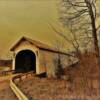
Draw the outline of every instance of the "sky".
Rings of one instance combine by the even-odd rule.
[[[60,39],[55,33],[50,26],[49,23],[53,23],[51,24],[54,25],[55,28],[59,28],[62,29],[62,26],[58,19],[59,18],[59,14],[57,10],[57,8],[58,0],[0,0],[0,57],[2,57],[4,58],[9,56],[9,51],[12,46],[23,36],[26,36],[33,39],[41,41],[44,43],[49,44],[54,44],[52,43],[56,41],[56,39]]]

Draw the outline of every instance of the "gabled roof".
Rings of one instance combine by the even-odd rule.
[[[25,40],[32,44],[33,45],[34,45],[40,49],[53,52],[58,53],[64,54],[67,55],[71,56],[73,55],[60,51],[56,50],[56,49],[45,44],[39,41],[33,40],[29,38],[25,37],[22,37],[10,50],[10,51],[14,51],[14,50],[21,42]]]
[[[38,41],[34,40],[31,39],[26,37],[22,37],[10,50],[13,51],[21,42],[25,40],[29,42],[39,48],[44,48],[49,49],[50,47],[49,46]]]

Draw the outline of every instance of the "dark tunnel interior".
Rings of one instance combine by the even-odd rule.
[[[15,72],[20,73],[18,72],[23,73],[27,72],[32,71],[36,72],[36,55],[34,54],[35,53],[30,50],[22,50],[24,51],[20,51],[16,56],[15,65]]]

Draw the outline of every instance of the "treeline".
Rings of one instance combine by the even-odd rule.
[[[13,60],[4,60],[0,59],[0,66],[5,67],[11,67],[12,61]]]

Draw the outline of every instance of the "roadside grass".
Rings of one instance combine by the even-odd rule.
[[[17,83],[19,87],[27,96],[32,98],[32,100],[43,100],[48,98],[48,100],[100,100],[100,70],[98,66],[96,64],[96,59],[94,55],[94,54],[89,53],[91,54],[86,54],[82,55],[81,62],[80,60],[79,64],[73,67],[67,68],[65,71],[65,75],[67,79],[66,80],[60,79],[60,80],[44,78],[39,78],[31,77],[33,78],[28,78]]]

